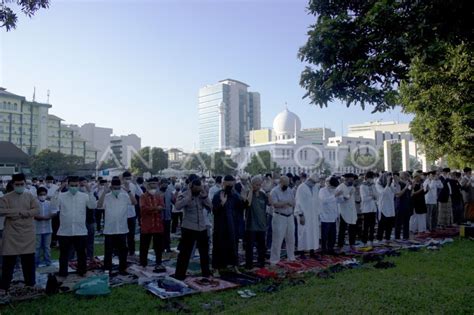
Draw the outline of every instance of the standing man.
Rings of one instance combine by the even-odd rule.
[[[386,242],[390,241],[392,230],[394,226],[395,222],[395,205],[394,203],[395,193],[400,192],[399,185],[394,181],[392,173],[383,173],[378,180],[376,184],[376,188],[379,196],[378,200],[379,218],[379,224],[377,234],[377,238],[380,243],[384,237]]]
[[[39,201],[40,207],[39,214],[35,216],[36,230],[36,242],[35,265],[38,266],[41,262],[44,262],[47,266],[51,265],[50,252],[51,235],[52,233],[51,219],[57,215],[56,204],[47,200],[47,189],[44,187],[39,187],[37,191],[37,196]],[[43,261],[41,259],[41,253],[43,256]]]
[[[258,267],[263,268],[265,263],[266,243],[265,244],[266,224],[266,208],[269,204],[269,200],[265,193],[261,190],[262,180],[260,176],[256,176],[251,179],[252,188],[248,193],[246,200],[246,246],[245,250],[246,254],[246,269],[253,269],[253,251],[256,244],[258,255]]]
[[[315,172],[302,184],[297,188],[295,202],[295,213],[298,218],[298,251],[300,251],[302,256],[304,256],[304,251],[309,251],[311,257],[315,257],[315,251],[319,249],[320,229],[320,224],[319,217],[320,211],[319,188],[319,177]]]
[[[453,222],[452,200],[451,199],[452,191],[450,175],[450,168],[444,168],[440,177],[441,183],[442,181],[443,186],[441,190],[438,195],[438,203],[439,207],[438,210],[438,226],[442,227],[451,226]]]
[[[208,196],[210,200],[213,200],[214,195],[222,189],[222,176],[217,176],[215,179],[215,183],[211,188],[210,186],[209,192],[209,196]]]
[[[355,245],[357,230],[357,212],[355,202],[355,189],[354,184],[355,174],[348,173],[343,175],[345,181],[337,187],[336,191],[341,191],[343,200],[341,203],[338,203],[338,207],[340,215],[338,241],[338,247],[342,250],[344,246],[345,242],[345,236],[346,230],[348,230],[349,238],[349,243],[351,250],[355,249]]]
[[[321,241],[322,253],[324,254],[335,255],[334,248],[336,240],[336,223],[338,215],[338,211],[337,204],[344,202],[343,194],[343,190],[335,191],[339,184],[339,182],[337,178],[333,176],[326,181],[326,186],[319,191],[319,196],[321,203],[321,211],[320,215],[321,225]]]
[[[195,245],[196,245],[199,251],[202,276],[207,277],[211,276],[209,265],[209,239],[207,231],[206,221],[204,217],[205,208],[210,209],[211,205],[207,193],[203,192],[200,179],[195,179],[189,183],[189,185],[186,190],[179,195],[175,205],[178,210],[183,209],[184,214],[181,229],[181,238],[179,246],[180,250],[178,256],[176,270],[174,277],[179,280],[185,280],[191,254]]]
[[[377,206],[376,202],[377,198],[377,193],[374,184],[374,174],[372,171],[368,171],[365,175],[364,180],[360,186],[361,208],[361,212],[363,215],[363,226],[362,241],[365,247],[368,241],[370,246],[373,245],[376,220]]]
[[[67,277],[68,273],[68,269],[69,255],[72,248],[74,248],[77,254],[78,270],[78,274],[82,276],[86,274],[86,253],[87,237],[88,233],[86,225],[86,216],[87,208],[91,209],[95,209],[97,205],[97,201],[87,184],[85,186],[86,193],[79,191],[80,182],[78,176],[70,176],[67,183],[68,187],[68,191],[60,194],[58,198],[58,204],[60,212],[60,226],[58,232],[60,252],[59,263],[60,263],[59,274],[60,277]]]
[[[271,195],[272,205],[274,209],[272,221],[272,241],[270,261],[271,265],[276,265],[280,260],[281,248],[284,240],[286,244],[287,257],[289,261],[294,261],[295,257],[294,253],[295,247],[295,235],[294,212],[295,203],[294,192],[289,187],[290,181],[287,176],[282,176],[279,181],[279,185],[273,188]]]
[[[159,184],[159,179],[155,177],[150,179],[148,183],[147,192],[140,197],[141,221],[140,246],[140,265],[146,267],[148,263],[148,253],[151,241],[153,240],[153,246],[156,258],[154,271],[159,273],[167,271],[162,265],[162,256],[164,249],[165,237],[165,230],[163,217],[164,217],[163,213],[165,210],[165,198],[164,194],[166,190],[167,183],[163,184],[163,181],[160,182],[164,185],[159,189],[164,189],[159,193],[157,189]]]
[[[2,253],[3,259],[1,289],[8,291],[18,257],[20,257],[25,285],[31,287],[35,285],[35,239],[36,241],[34,216],[39,214],[39,204],[36,198],[29,193],[24,192],[26,183],[24,174],[21,173],[12,175],[12,180],[14,191],[6,194],[0,198],[0,215],[5,217],[2,244]]]
[[[127,221],[128,223],[128,229],[129,231],[127,237],[127,243],[128,253],[131,257],[135,255],[135,243],[136,221],[136,209],[135,205],[129,205],[128,210],[128,217]],[[133,184],[131,172],[125,171],[122,175],[124,185],[129,188],[137,200],[143,193],[139,186],[134,183]]]
[[[160,194],[162,195],[164,202],[164,208],[162,212],[162,216],[164,229],[164,235],[163,233],[164,238],[163,242],[164,250],[169,253],[171,250],[171,224],[172,216],[173,196],[174,186],[170,185],[167,178],[162,178],[160,181]]]
[[[234,192],[233,188],[235,183],[234,177],[230,175],[225,175],[223,185],[223,190],[215,194],[212,203],[212,209],[214,216],[213,245],[212,258],[212,267],[217,270],[223,269],[229,266],[238,267],[238,241],[239,217],[243,216],[244,206],[243,202],[240,196]]]
[[[437,201],[438,197],[438,190],[443,189],[443,184],[439,179],[437,175],[436,171],[433,171],[428,174],[428,178],[424,181],[423,186],[425,192],[424,196],[427,210],[426,219],[426,228],[430,231],[437,229],[438,211]]]
[[[403,240],[409,240],[410,224],[410,218],[412,217],[413,213],[414,204],[412,202],[412,186],[408,172],[401,172],[399,180],[395,174],[394,175],[395,181],[397,181],[400,187],[400,191],[395,194],[395,210],[396,214],[395,231],[395,239],[399,241],[401,234],[403,230]],[[422,193],[421,197],[416,197],[418,198],[424,199],[424,195]]]
[[[112,255],[114,250],[118,251],[119,261],[119,274],[127,274],[126,270],[127,266],[127,254],[126,239],[128,231],[127,216],[129,205],[135,205],[136,201],[135,197],[131,192],[128,187],[122,187],[121,182],[119,179],[112,180],[110,189],[104,188],[101,193],[98,204],[99,208],[104,209],[104,233],[105,237],[104,244],[104,269],[110,271],[112,270]]]

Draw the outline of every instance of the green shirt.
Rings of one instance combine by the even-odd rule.
[[[266,231],[267,227],[266,208],[269,203],[267,197],[264,192],[259,191],[258,195],[254,193],[252,198],[252,202],[247,209],[246,214],[246,230],[251,231]]]

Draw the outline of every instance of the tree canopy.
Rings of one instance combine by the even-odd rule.
[[[131,169],[134,174],[138,174],[142,175],[144,173],[149,172],[152,174],[158,174],[162,170],[168,168],[168,155],[162,148],[152,147],[144,147],[132,158],[131,165]]]
[[[250,161],[247,165],[244,170],[253,176],[255,175],[259,175],[267,173],[270,173],[274,171],[279,170],[276,163],[272,161],[271,154],[269,151],[261,151],[252,156]]]
[[[373,112],[386,110],[398,105],[398,87],[401,81],[408,79],[412,59],[418,56],[430,64],[435,64],[443,57],[439,50],[439,42],[458,44],[464,42],[472,42],[472,17],[471,2],[467,0],[428,0],[408,1],[386,0],[309,0],[308,12],[318,17],[316,23],[310,26],[307,43],[299,50],[299,58],[310,65],[302,72],[300,84],[307,90],[305,97],[309,97],[312,103],[323,107],[335,99],[341,100],[348,106],[359,103],[364,109],[366,105],[374,105]]]
[[[457,167],[468,165],[474,165],[474,73],[472,52],[465,43],[455,47],[447,45],[441,45],[440,50],[444,51],[445,57],[439,62],[433,65],[420,58],[415,58],[411,65],[409,74],[410,80],[402,83],[400,90],[401,98],[404,105],[404,111],[416,114],[411,124],[411,131],[418,142],[423,145],[428,159],[433,161],[447,154],[450,166]]]
[[[411,128],[416,141],[425,149],[428,159],[434,160],[446,156],[457,164],[472,164],[474,155],[473,144],[473,120],[474,114],[472,98],[473,92],[473,41],[471,0],[426,0],[408,1],[386,0],[309,0],[308,12],[316,16],[316,23],[309,28],[307,42],[299,51],[299,58],[308,65],[302,73],[300,83],[307,91],[304,97],[308,97],[312,103],[324,107],[337,98],[348,106],[359,104],[364,110],[368,105],[372,106],[372,112],[381,112],[399,105],[404,111],[415,115]]]
[[[72,155],[67,155],[59,152],[55,152],[50,150],[43,150],[36,155],[31,157],[31,170],[32,174],[44,176],[45,175],[70,175],[75,173],[78,169],[84,165],[84,160],[80,157]]]
[[[2,2],[0,5],[0,28],[5,28],[7,32],[16,28],[18,17],[12,7],[17,6],[26,16],[31,17],[40,9],[45,9],[49,7],[49,0],[2,0]]]

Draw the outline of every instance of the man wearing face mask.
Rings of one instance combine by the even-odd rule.
[[[315,172],[302,184],[297,188],[295,202],[295,214],[298,218],[298,251],[300,251],[302,256],[304,256],[304,251],[309,251],[311,257],[315,257],[315,251],[319,248],[320,228],[319,214],[320,210],[319,189],[319,177]]]
[[[56,197],[59,187],[55,184],[54,183],[54,177],[49,175],[45,177],[45,186],[48,191],[47,195],[47,199],[50,200],[55,197]]]
[[[403,230],[403,239],[408,241],[409,237],[409,231],[410,219],[413,214],[413,207],[415,206],[412,201],[412,186],[408,172],[401,172],[399,180],[394,172],[395,180],[399,182],[400,190],[395,195],[395,208],[396,212],[395,233],[395,238],[396,240],[400,239],[401,233]],[[424,204],[424,194],[420,196]]]
[[[87,259],[91,261],[94,259],[94,251],[95,229],[95,209],[87,208],[86,213],[86,227],[88,232],[87,235],[87,240],[86,251]],[[79,185],[79,191],[84,193],[88,193],[86,186],[92,191],[92,185],[88,183],[87,179],[84,177],[79,177],[80,184]],[[95,194],[94,197],[95,199]]]
[[[357,229],[357,212],[355,202],[355,189],[354,184],[355,174],[348,173],[343,175],[345,181],[339,185],[335,191],[342,191],[343,202],[339,203],[338,207],[340,215],[338,241],[338,246],[341,251],[344,247],[345,241],[345,236],[346,230],[348,230],[349,238],[349,243],[351,250],[355,249],[355,245]]]
[[[55,204],[47,200],[47,190],[45,187],[41,187],[37,190],[38,198],[40,205],[40,209],[39,214],[35,216],[36,226],[36,258],[35,262],[37,267],[41,262],[48,266],[51,265],[50,252],[50,247],[52,230],[51,221],[52,218],[57,215],[57,210]],[[43,260],[41,260],[41,255],[43,255]]]
[[[140,264],[142,267],[146,267],[148,263],[148,253],[151,241],[153,240],[153,247],[155,254],[155,272],[161,273],[167,271],[162,265],[162,254],[164,250],[165,234],[164,236],[165,227],[164,229],[163,211],[165,211],[165,203],[164,192],[160,192],[158,189],[160,182],[157,177],[149,179],[147,190],[140,198],[141,218],[140,251]],[[160,188],[166,191],[162,185]]]
[[[135,243],[136,221],[136,205],[129,205],[128,212],[128,228],[129,230],[127,238],[127,243],[128,253],[131,257],[135,255]],[[129,189],[136,199],[139,199],[143,193],[139,186],[132,182],[132,176],[130,172],[126,171],[122,175],[123,181],[123,185]]]
[[[91,209],[95,209],[97,205],[97,201],[87,184],[85,186],[86,193],[79,191],[80,182],[78,176],[70,176],[68,179],[68,191],[60,194],[58,198],[59,213],[60,219],[60,226],[58,232],[60,252],[60,256],[59,261],[60,265],[59,272],[59,277],[67,277],[68,273],[69,253],[73,247],[77,254],[78,270],[78,274],[82,276],[86,274],[86,255],[87,237],[88,233],[86,225],[86,216],[87,208]]]
[[[14,191],[6,194],[0,198],[0,215],[5,217],[2,250],[3,259],[1,289],[8,291],[12,278],[15,265],[20,256],[24,280],[26,286],[34,286],[35,282],[35,227],[34,216],[39,214],[39,204],[36,198],[30,194],[25,192],[25,178],[24,174],[14,174],[12,177]]]
[[[102,234],[102,220],[104,216],[104,209],[99,207],[95,210],[95,218],[97,233]],[[101,179],[99,179],[99,183],[95,190],[94,194],[97,199],[101,198],[100,197],[104,192],[107,188],[107,180]]]
[[[336,190],[339,184],[339,180],[333,176],[326,181],[326,186],[319,191],[319,196],[321,204],[320,221],[321,219],[321,245],[323,254],[335,255],[334,248],[336,240],[336,222],[338,215],[338,211],[337,204],[345,201],[342,190]]]
[[[98,203],[98,207],[104,209],[104,233],[105,237],[104,242],[104,269],[110,271],[112,270],[112,254],[115,249],[119,255],[119,274],[126,274],[127,262],[127,254],[126,239],[128,231],[127,216],[129,206],[137,203],[135,197],[129,189],[127,193],[123,191],[127,189],[121,185],[121,181],[118,179],[112,179],[110,190],[107,186],[102,191]]]
[[[274,209],[272,221],[272,241],[270,261],[271,265],[276,265],[280,260],[281,247],[284,240],[286,244],[287,257],[289,261],[294,261],[295,257],[294,253],[295,247],[295,235],[294,212],[295,200],[293,191],[289,187],[289,178],[286,176],[282,176],[279,181],[279,185],[274,188],[271,192],[272,205]]]
[[[171,252],[171,226],[173,199],[173,192],[174,188],[169,183],[168,178],[162,178],[160,181],[160,193],[163,197],[164,201],[163,218],[164,232],[163,236],[164,236],[163,244],[165,252]]]
[[[364,180],[360,187],[361,207],[361,211],[363,215],[363,224],[362,241],[365,247],[370,240],[369,246],[373,246],[376,218],[377,206],[376,202],[377,198],[377,193],[374,184],[374,179],[375,175],[372,171],[368,171],[365,175]]]
[[[438,197],[438,226],[442,227],[451,226],[453,222],[453,218],[452,199],[451,201],[452,195],[452,191],[450,174],[451,170],[448,168],[444,168],[440,177],[443,187],[439,192]]]
[[[177,210],[183,210],[183,219],[181,227],[181,238],[179,246],[179,252],[177,262],[176,271],[174,277],[179,280],[185,280],[188,266],[192,251],[195,245],[199,251],[202,276],[207,277],[211,276],[209,265],[209,238],[208,236],[204,209],[211,209],[211,204],[207,194],[202,188],[201,182],[198,178],[194,177],[193,181],[189,180],[188,188],[180,194],[176,202],[176,206]]]
[[[398,184],[394,179],[392,173],[383,173],[379,178],[375,185],[376,189],[379,196],[377,205],[379,210],[379,223],[377,233],[377,238],[380,243],[384,237],[387,244],[390,241],[392,230],[395,224],[395,202],[394,204],[395,193],[399,192],[400,188]]]
[[[230,175],[225,175],[223,185],[223,190],[215,194],[212,202],[213,206],[214,222],[212,267],[217,270],[223,269],[229,266],[238,267],[238,253],[239,231],[240,226],[239,218],[243,216],[244,206],[243,200],[234,190],[235,178]]]

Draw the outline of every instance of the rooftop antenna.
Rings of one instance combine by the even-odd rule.
[[[50,91],[48,88],[47,93],[47,104],[49,104],[50,100]]]
[[[36,86],[35,88],[34,86],[34,89],[32,101],[35,102]]]

